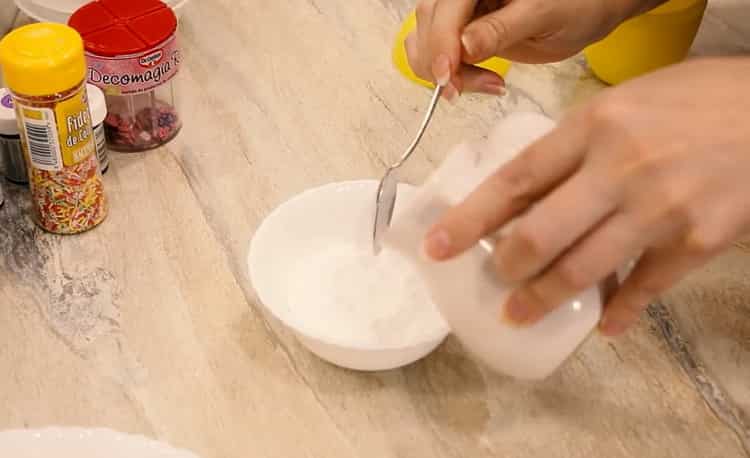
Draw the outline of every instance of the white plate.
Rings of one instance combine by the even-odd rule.
[[[190,452],[173,448],[169,445],[139,436],[125,434],[105,429],[52,428],[33,430],[15,430],[0,432],[0,457],[7,458],[166,458],[199,458],[194,454]]]
[[[354,320],[366,313],[376,316],[383,310],[379,304],[392,305],[388,294],[381,295],[377,282],[350,280],[358,282],[354,298],[341,292],[350,288],[336,286],[339,272],[330,273],[331,263],[323,264],[317,277],[308,276],[309,266],[321,257],[325,258],[343,247],[353,246],[366,257],[371,246],[372,217],[378,182],[371,180],[333,183],[303,192],[275,209],[263,222],[253,237],[248,256],[250,279],[263,305],[286,326],[293,330],[303,345],[323,359],[339,366],[357,370],[388,370],[409,364],[431,353],[449,333],[449,328],[426,292],[406,299],[399,296],[397,300],[404,305],[395,307],[395,315],[385,316],[376,333],[366,320],[352,323],[344,322],[340,328],[333,329],[316,317],[316,323],[311,323],[309,309],[301,309],[319,301],[305,299],[314,294],[329,294],[348,302],[354,311],[346,319],[339,316],[339,321]],[[400,258],[389,258],[386,252],[376,261],[387,267],[377,271],[389,274],[377,278],[386,282],[384,287],[410,277],[408,261],[403,260],[404,270],[400,269]],[[395,210],[397,215],[414,188],[401,184]],[[306,278],[317,278],[319,283],[313,287],[305,287]],[[359,291],[370,291],[367,296],[359,297]],[[346,262],[351,259],[343,255],[342,259]],[[411,299],[421,301],[412,305]],[[374,332],[375,338],[366,337]],[[380,339],[386,333],[388,337]]]
[[[76,10],[78,6],[88,3],[75,0],[66,0],[63,4],[59,4],[52,0],[15,0],[17,7],[29,17],[40,22],[44,22],[67,23],[70,16]],[[190,0],[167,0],[166,3],[172,7],[178,17],[180,16],[185,6]]]

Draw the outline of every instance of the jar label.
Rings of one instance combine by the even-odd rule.
[[[9,94],[4,95],[0,100],[0,104],[4,107],[9,109],[13,109],[14,107],[11,95]]]
[[[95,151],[92,132],[91,120],[85,91],[83,84],[80,89],[70,97],[58,103],[54,109],[20,105],[18,111],[21,117],[24,130],[24,138],[32,164],[37,169],[49,171],[59,171],[66,167],[75,165],[90,157]]]
[[[62,169],[62,161],[57,132],[57,126],[54,111],[47,108],[34,108],[22,106],[19,110],[23,125],[25,144],[28,150],[30,159],[33,167],[41,170],[54,171],[58,171]]]
[[[87,53],[88,71],[88,82],[102,88],[106,94],[115,95],[124,95],[145,92],[166,83],[178,73],[181,57],[177,42],[176,35],[172,37],[160,45],[145,52],[133,55],[113,57],[105,57]]]
[[[108,154],[106,143],[106,137],[104,127],[102,123],[94,128],[94,134],[96,147],[96,151],[97,157],[100,165],[100,169],[103,173],[107,169],[109,165]]]

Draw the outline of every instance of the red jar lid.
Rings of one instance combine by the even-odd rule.
[[[141,53],[157,46],[172,36],[176,31],[177,19],[172,9],[160,0],[97,0],[78,9],[69,20],[68,25],[80,33],[83,38],[86,51],[100,56],[113,57]]]

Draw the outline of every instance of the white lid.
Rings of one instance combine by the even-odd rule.
[[[86,84],[87,89],[89,106],[92,118],[92,126],[97,126],[103,122],[107,115],[107,109],[105,96],[101,89],[91,84]]]
[[[19,132],[12,100],[11,96],[8,90],[4,88],[0,88],[0,134],[5,135],[17,135]]]

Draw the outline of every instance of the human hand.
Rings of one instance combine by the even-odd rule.
[[[536,63],[559,61],[576,54],[589,44],[604,37],[624,20],[654,7],[664,0],[437,0],[421,0],[416,8],[417,28],[406,40],[406,48],[411,67],[420,78],[446,85],[445,96],[451,99],[464,90],[501,95],[504,91],[504,81],[496,74],[473,65],[497,55],[517,62]]]
[[[424,250],[437,261],[452,258],[516,217],[515,222],[496,244],[493,256],[500,278],[520,285],[504,306],[505,319],[520,325],[531,325],[562,303],[594,285],[631,260],[639,258],[634,269],[606,305],[600,328],[604,335],[617,335],[633,324],[649,302],[688,273],[722,251],[750,230],[750,127],[750,93],[746,89],[746,75],[750,73],[750,58],[724,58],[694,61],[667,68],[604,91],[560,121],[557,128],[528,147],[479,186],[465,201],[448,211],[428,234]]]

